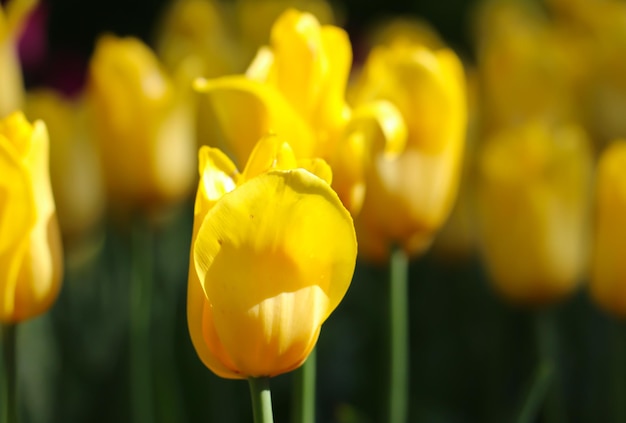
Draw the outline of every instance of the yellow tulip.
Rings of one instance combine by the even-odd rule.
[[[596,198],[595,235],[590,286],[591,293],[596,302],[610,312],[622,317],[626,316],[626,263],[624,259],[626,252],[626,141],[622,140],[613,143],[604,151],[598,164],[596,186]]]
[[[96,151],[87,129],[84,105],[81,99],[75,102],[64,98],[53,90],[41,90],[28,92],[26,100],[26,113],[30,119],[41,119],[46,122],[51,139],[50,158],[50,170],[52,187],[56,201],[58,218],[62,232],[66,241],[77,240],[95,227],[103,216],[105,203],[103,181]]]
[[[491,7],[484,7],[479,15],[477,28],[478,64],[481,87],[482,117],[485,134],[513,125],[518,125],[531,120],[543,119],[549,122],[579,121],[582,113],[580,109],[583,86],[589,72],[590,62],[587,52],[588,46],[584,38],[570,27],[550,23],[537,6],[530,2],[497,1],[486,3]]]
[[[486,265],[496,290],[510,300],[522,303],[546,303],[560,299],[575,289],[586,266],[590,191],[592,172],[592,157],[588,138],[582,130],[575,126],[552,127],[535,121],[524,126],[503,131],[490,138],[479,153],[478,163],[479,171],[477,193],[480,240]]]
[[[12,112],[21,108],[23,102],[24,90],[21,69],[17,55],[17,38],[19,35],[25,19],[38,2],[35,0],[12,0],[5,6],[6,11],[0,3],[0,119]]]
[[[370,53],[361,76],[355,85],[352,97],[355,104],[380,99],[389,101],[399,109],[407,126],[408,136],[404,150],[393,159],[381,154],[374,155],[366,177],[367,190],[362,210],[357,222],[361,254],[372,260],[386,260],[391,244],[398,244],[410,255],[422,252],[430,243],[435,233],[445,221],[453,205],[458,185],[465,138],[467,116],[463,68],[457,56],[448,49],[430,50],[422,46],[400,41],[389,46],[379,46]]]
[[[55,300],[60,289],[62,273],[62,253],[54,201],[51,189],[48,168],[48,137],[45,124],[40,120],[31,125],[20,112],[15,112],[0,121],[0,194],[0,288],[0,323],[14,323],[34,317],[46,311]]]
[[[318,160],[298,161],[289,145],[270,135],[258,143],[242,173],[238,172],[236,166],[218,149],[202,147],[200,151],[200,178],[195,207],[188,290],[188,322],[191,339],[199,356],[205,365],[219,376],[227,378],[273,376],[296,369],[304,362],[317,341],[322,324],[337,306],[347,291],[353,274],[356,258],[356,239],[351,217],[329,185],[331,173],[325,162]]]
[[[190,191],[194,178],[193,165],[196,146],[195,135],[193,105],[188,93],[163,71],[153,53],[139,40],[132,38],[119,38],[109,35],[99,38],[89,69],[88,99],[92,110],[91,117],[94,123],[95,135],[100,152],[107,190],[112,203],[119,207],[140,207],[149,209],[175,202],[185,197]]]
[[[273,132],[290,142],[298,158],[319,157],[331,164],[342,200],[352,213],[357,213],[362,202],[364,182],[362,178],[366,152],[381,145],[384,154],[393,154],[403,148],[405,128],[397,108],[383,101],[360,105],[360,109],[353,110],[346,104],[345,91],[352,58],[352,50],[347,34],[340,28],[329,25],[321,25],[313,15],[290,9],[281,15],[272,28],[270,46],[261,48],[245,75],[228,76],[211,80],[201,80],[196,83],[196,89],[204,94],[211,106],[216,134],[214,139],[203,141],[212,145],[221,145],[234,156],[237,163],[245,163],[253,147],[253,141]],[[245,109],[246,119],[243,123],[240,116]]]

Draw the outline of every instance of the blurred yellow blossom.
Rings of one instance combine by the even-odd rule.
[[[297,368],[304,362],[316,343],[322,324],[337,306],[348,289],[355,266],[357,245],[352,219],[329,184],[331,175],[330,168],[321,160],[298,161],[289,145],[274,136],[267,136],[257,144],[243,172],[239,173],[235,165],[218,149],[202,147],[200,151],[200,181],[196,199],[188,287],[188,322],[190,334],[197,353],[205,365],[218,375],[227,378],[274,376]]]
[[[386,260],[392,244],[400,245],[410,256],[422,252],[430,243],[435,233],[445,221],[454,203],[458,186],[465,140],[467,109],[463,67],[456,55],[449,49],[431,50],[423,46],[400,40],[390,45],[377,47],[370,53],[363,71],[352,90],[352,101],[358,105],[374,100],[387,100],[399,109],[408,129],[408,137],[405,149],[395,158],[374,153],[366,178],[367,190],[362,211],[357,221],[360,249],[360,254],[371,260]]]
[[[622,317],[626,316],[626,157],[626,141],[620,140],[611,144],[603,153],[598,164],[596,185],[595,218],[595,234],[590,285],[591,292],[597,303],[610,312]]]
[[[54,91],[45,89],[28,92],[26,99],[26,113],[30,119],[41,119],[46,122],[50,137],[50,176],[57,208],[58,219],[65,241],[71,243],[95,228],[103,216],[105,201],[104,189],[99,160],[96,154],[95,147],[88,131],[83,101],[66,99]]]
[[[241,71],[245,68],[245,62],[241,53],[241,49],[234,41],[225,19],[226,14],[225,5],[219,2],[210,0],[176,0],[171,2],[163,16],[158,33],[156,52],[167,69],[174,71],[186,60],[191,56],[200,62],[197,76],[214,77]]]
[[[0,207],[0,273],[0,323],[14,323],[34,317],[46,311],[55,300],[61,286],[62,270],[62,251],[54,201],[51,189],[48,164],[48,137],[45,124],[41,121],[30,124],[21,112],[15,112],[0,121]]]
[[[104,35],[99,39],[89,67],[88,99],[102,163],[109,200],[113,207],[139,207],[150,209],[177,201],[189,194],[194,178],[193,165],[196,147],[193,104],[190,89],[184,86],[189,77],[172,78],[161,69],[155,56],[142,42],[133,38],[118,38],[111,35]]]
[[[215,121],[214,126],[217,133],[213,139],[203,141],[212,145],[222,145],[226,151],[233,155],[237,163],[245,163],[255,140],[274,132],[290,142],[297,157],[321,157],[330,164],[344,204],[355,214],[360,208],[364,190],[362,177],[366,151],[380,145],[386,155],[401,151],[404,145],[404,125],[396,107],[381,101],[365,103],[353,111],[346,103],[345,91],[352,60],[352,49],[346,32],[338,27],[320,24],[313,15],[289,9],[280,16],[272,28],[269,47],[262,47],[244,75],[231,76],[210,80],[199,80],[195,87],[208,98]],[[241,122],[241,111],[245,111],[247,119]]]
[[[583,88],[590,71],[587,52],[588,46],[581,35],[567,27],[550,23],[545,15],[530,2],[501,0],[488,2],[477,12],[476,27],[478,66],[481,88],[482,123],[484,132],[488,134],[511,125],[519,125],[530,120],[542,119],[550,123],[580,120]]]
[[[586,267],[589,223],[590,194],[592,171],[592,156],[588,138],[581,128],[571,125],[553,127],[541,122],[532,122],[526,125],[501,131],[489,139],[479,153],[477,199],[480,239],[486,265],[496,290],[508,299],[522,303],[543,303],[557,300],[572,292],[577,286]]]
[[[17,55],[17,40],[23,25],[25,19],[31,11],[37,4],[37,0],[11,0],[4,6],[0,3],[0,118],[1,118],[22,107],[24,92],[21,69]]]

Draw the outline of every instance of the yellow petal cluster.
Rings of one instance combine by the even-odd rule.
[[[321,160],[298,161],[291,147],[274,136],[268,136],[257,144],[243,172],[239,173],[235,165],[218,149],[203,147],[200,151],[200,178],[195,207],[188,290],[188,322],[191,338],[198,354],[204,364],[220,377],[231,378],[273,376],[295,369],[304,362],[317,341],[322,324],[337,306],[348,289],[354,269],[357,249],[352,219],[329,184],[331,175],[330,168]]]
[[[48,165],[48,137],[45,124],[41,121],[30,124],[21,112],[15,112],[0,121],[0,206],[0,322],[13,323],[34,317],[46,311],[55,300],[60,289],[62,272],[62,253],[54,200],[51,189]]]
[[[626,316],[626,157],[626,141],[620,140],[611,144],[603,153],[598,164],[596,186],[595,213],[595,235],[591,269],[590,290],[595,301],[605,309],[621,317]]]
[[[426,248],[449,214],[456,196],[464,147],[467,113],[463,67],[456,55],[449,49],[432,50],[402,39],[390,45],[376,47],[370,54],[360,77],[356,83],[351,97],[355,105],[374,100],[385,100],[396,106],[406,124],[408,136],[403,152],[391,158],[381,153],[374,153],[366,178],[367,190],[363,207],[357,222],[360,244],[360,253],[371,260],[386,260],[391,244],[399,244],[410,254],[417,254]]]
[[[238,163],[244,163],[252,150],[254,141],[272,132],[289,140],[298,158],[321,157],[331,165],[336,182],[341,184],[340,195],[345,205],[354,213],[359,210],[363,195],[363,170],[354,167],[362,167],[365,160],[364,154],[373,145],[382,144],[385,151],[394,152],[403,146],[404,125],[396,109],[386,104],[363,105],[368,111],[352,110],[346,103],[345,92],[352,60],[352,49],[346,32],[335,26],[322,24],[311,14],[289,9],[279,17],[272,28],[269,46],[261,48],[245,74],[197,82],[196,87],[208,100],[211,111],[203,118],[214,119],[216,130],[215,139],[200,141],[214,145],[223,145],[225,150],[232,154]],[[351,124],[353,115],[370,117],[366,123],[362,117],[357,120],[363,124]],[[241,110],[246,110],[246,120],[241,119]],[[383,129],[371,131],[372,125]]]
[[[24,91],[21,69],[17,55],[17,38],[19,35],[24,21],[28,15],[38,2],[35,0],[11,0],[4,6],[0,3],[0,118],[1,118],[16,110],[20,109],[23,103]]]
[[[139,207],[146,209],[153,208],[174,202],[189,194],[194,178],[195,134],[193,105],[187,91],[176,86],[176,81],[162,70],[154,54],[140,40],[133,38],[120,38],[110,35],[103,35],[98,41],[89,68],[88,98],[108,194],[111,202],[114,206],[130,208]]]
[[[510,300],[522,303],[544,303],[558,300],[574,290],[586,268],[589,208],[592,171],[592,159],[589,141],[581,129],[574,125],[553,127],[544,123],[532,122],[527,125],[502,131],[489,139],[479,153],[479,178],[477,204],[483,254],[492,281],[497,291]]]

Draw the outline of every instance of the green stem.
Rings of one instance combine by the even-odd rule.
[[[547,389],[544,407],[544,421],[547,423],[560,423],[565,421],[565,412],[562,395],[558,368],[558,337],[554,312],[553,310],[540,310],[535,312],[534,326],[538,356],[540,365],[548,366],[552,371],[553,375],[552,380]]]
[[[2,406],[1,423],[15,423],[19,422],[18,415],[17,390],[17,365],[16,354],[17,326],[14,324],[2,324],[2,346],[3,368],[1,380],[2,398]]]
[[[292,421],[299,423],[315,423],[315,417],[316,365],[316,350],[313,349],[304,364],[294,372],[294,383],[293,412]]]
[[[626,341],[621,322],[615,321],[611,322],[612,336],[612,347],[611,356],[612,360],[611,367],[612,389],[612,414],[614,422],[622,422],[626,421],[626,411],[625,407],[626,389],[626,368],[625,364],[626,350]]]
[[[130,337],[131,405],[133,422],[151,423],[155,420],[153,414],[152,387],[150,333],[150,327],[152,299],[152,247],[149,228],[142,222],[138,222],[133,226],[131,253],[132,279],[130,285]]]
[[[540,362],[533,376],[533,380],[525,397],[525,400],[523,404],[516,420],[517,423],[533,423],[538,415],[542,404],[548,390],[553,374],[553,369],[548,363]]]
[[[408,348],[408,269],[409,261],[405,252],[397,247],[392,253],[390,271],[390,378],[389,401],[389,423],[406,423],[408,414],[409,369]]]
[[[271,394],[269,386],[269,378],[248,378],[252,402],[254,421],[254,423],[273,423],[273,418],[271,398]]]

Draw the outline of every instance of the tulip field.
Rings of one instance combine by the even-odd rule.
[[[471,0],[361,2],[354,0],[167,0],[88,2],[75,0],[1,0],[0,13],[0,423],[126,422],[130,423],[241,422],[268,423],[626,423],[626,134],[626,3],[622,0]]]

